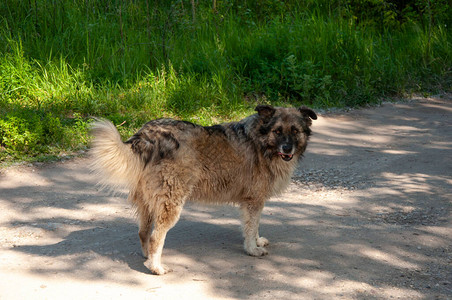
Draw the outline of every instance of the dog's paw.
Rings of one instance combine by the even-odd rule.
[[[157,275],[163,275],[173,271],[173,270],[163,265],[154,265],[148,260],[144,262],[144,265],[149,269],[152,274]]]
[[[267,239],[263,237],[259,237],[258,239],[257,237],[256,243],[258,247],[264,247],[268,245],[269,245],[269,243],[268,239]]]
[[[265,248],[261,247],[254,247],[256,248],[247,249],[246,252],[251,256],[263,256],[268,254],[268,252]]]

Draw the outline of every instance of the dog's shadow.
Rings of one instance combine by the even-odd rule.
[[[54,219],[41,219],[14,225],[32,231],[49,231],[59,236],[64,236],[57,243],[34,245],[13,245],[12,250],[36,256],[56,258],[65,262],[56,268],[43,265],[30,268],[37,273],[50,273],[54,272],[71,273],[75,270],[90,270],[90,263],[102,257],[127,264],[131,269],[141,273],[150,274],[149,270],[143,264],[146,259],[141,252],[141,247],[138,235],[138,225],[130,218],[120,218],[107,221],[101,220],[85,222],[78,221],[78,225],[87,229],[74,230],[67,233],[66,225],[74,220],[65,219],[55,221]],[[238,216],[226,217],[222,219],[221,214],[188,208],[186,213],[182,216],[180,220],[168,233],[165,242],[162,261],[171,267],[173,261],[177,261],[178,255],[184,255],[195,261],[203,260],[220,251],[238,252],[242,253],[242,239]],[[95,272],[101,277],[108,274],[108,266],[96,268]],[[226,215],[231,215],[230,211],[225,209]],[[195,220],[202,214],[200,221]],[[212,220],[219,224],[212,224]],[[236,220],[231,224],[232,218]]]
[[[169,231],[165,241],[162,258],[162,263],[169,266],[171,268],[177,259],[178,256],[183,255],[188,257],[196,261],[201,261],[208,260],[209,255],[219,256],[219,253],[226,252],[244,255],[245,253],[242,246],[243,242],[241,236],[240,226],[236,225],[219,225],[207,223],[201,221],[197,222],[186,220],[182,220],[177,223],[175,227]],[[150,275],[150,271],[143,265],[146,259],[141,252],[141,248],[137,232],[134,236],[136,241],[133,246],[135,251],[124,253],[119,253],[122,255],[115,255],[112,259],[125,261],[132,270]]]

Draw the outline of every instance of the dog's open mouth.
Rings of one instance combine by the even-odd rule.
[[[289,161],[293,158],[293,154],[286,154],[279,152],[278,155],[285,161]]]

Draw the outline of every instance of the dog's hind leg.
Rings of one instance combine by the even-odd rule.
[[[154,275],[162,275],[171,271],[172,270],[161,264],[161,257],[164,244],[167,233],[178,221],[185,201],[172,198],[170,199],[160,199],[157,201],[153,211],[154,227],[150,236],[148,252],[150,254],[144,264]]]
[[[139,207],[138,209],[139,221],[139,235],[142,251],[143,256],[148,259],[149,251],[149,242],[152,225],[152,216],[150,211],[145,207]]]
[[[147,193],[143,192],[146,184],[141,181],[139,181],[135,189],[130,192],[128,200],[133,203],[136,208],[137,213],[139,221],[139,232],[138,232],[140,240],[142,251],[143,256],[147,258],[148,254],[149,241],[153,218],[152,217],[152,201],[147,201],[146,197]]]
[[[268,245],[268,239],[261,237],[259,237],[259,233],[258,229],[259,225],[260,217],[263,207],[263,202],[255,201],[249,201],[241,206],[242,216],[242,222],[244,238],[244,248],[247,253],[252,256],[262,256],[268,254],[268,251],[263,247]]]

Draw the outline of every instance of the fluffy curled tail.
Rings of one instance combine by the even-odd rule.
[[[114,190],[122,188],[132,189],[137,183],[141,172],[143,168],[143,164],[139,156],[133,153],[130,146],[126,144],[122,141],[119,133],[115,126],[110,121],[104,120],[100,120],[95,122],[92,128],[92,134],[94,138],[92,142],[91,155],[92,160],[91,165],[91,169],[95,172],[99,179],[99,183],[103,186],[108,186]]]

